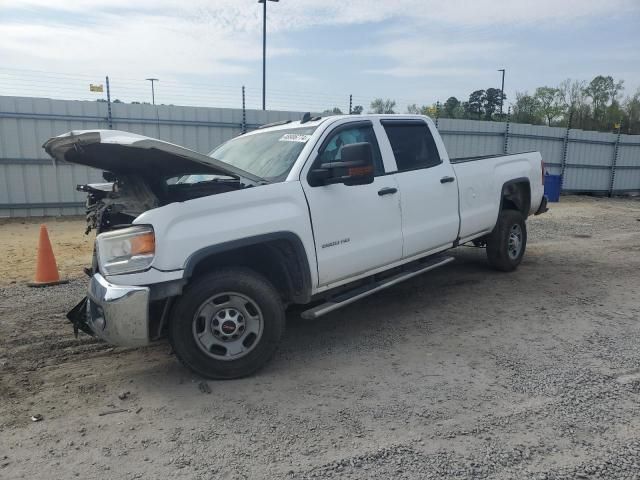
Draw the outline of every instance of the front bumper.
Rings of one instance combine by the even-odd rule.
[[[98,337],[113,345],[130,347],[150,344],[149,335],[149,287],[135,286],[125,286],[110,284],[101,274],[97,273],[90,279],[86,308],[86,322],[90,330]]]
[[[535,215],[539,215],[548,211],[549,209],[547,206],[548,200],[547,196],[543,195],[541,203],[538,209],[535,213]]]

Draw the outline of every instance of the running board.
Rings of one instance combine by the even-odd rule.
[[[338,295],[319,305],[301,313],[301,317],[305,319],[314,319],[338,309],[350,304],[379,291],[397,284],[421,274],[449,263],[453,261],[455,257],[438,257],[426,262],[416,264],[411,268],[391,277],[359,287],[353,290]]]

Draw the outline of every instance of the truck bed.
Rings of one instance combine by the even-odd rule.
[[[536,151],[526,151],[524,152],[519,152],[503,154],[496,154],[480,156],[474,156],[464,157],[450,158],[450,163],[454,164],[470,162],[480,160],[490,159],[504,157],[513,155],[517,155],[530,153],[534,153]]]
[[[530,188],[532,214],[539,207],[543,193],[542,181],[535,181],[541,178],[541,157],[539,152],[524,152],[519,153],[466,157],[450,159],[458,181],[460,209],[460,229],[459,238],[464,239],[483,231],[489,232],[496,223],[502,196],[502,187],[510,181],[528,181]]]

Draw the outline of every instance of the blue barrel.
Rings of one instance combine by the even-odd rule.
[[[546,174],[545,177],[544,192],[547,197],[549,202],[559,202],[560,198],[562,179],[562,175],[554,175]]]

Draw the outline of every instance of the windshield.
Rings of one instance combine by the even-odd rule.
[[[268,131],[234,138],[223,144],[211,152],[209,156],[218,160],[232,165],[256,176],[272,181],[276,181],[284,179],[292,167],[306,143],[317,127],[306,127],[304,128],[281,129],[274,131]]]

